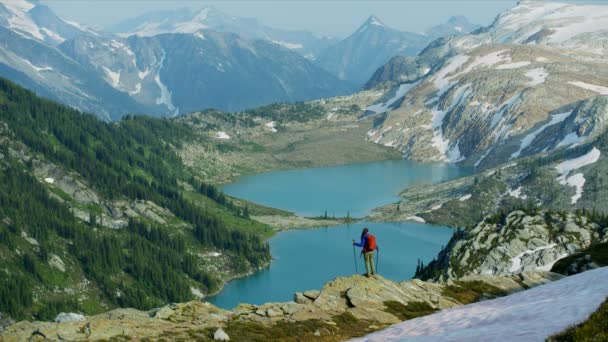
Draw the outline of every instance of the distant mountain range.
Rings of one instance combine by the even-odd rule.
[[[319,64],[342,79],[351,81],[358,85],[362,85],[366,83],[377,69],[395,56],[415,56],[431,42],[439,37],[446,36],[467,34],[479,27],[470,23],[463,17],[451,17],[447,23],[431,28],[425,33],[415,33],[399,31],[387,26],[376,16],[372,15],[350,36],[325,50],[318,60]]]
[[[93,112],[106,119],[115,120],[129,113],[143,113],[162,116],[169,116],[210,107],[230,111],[253,107],[274,102],[305,100],[342,94],[356,90],[352,85],[335,77],[299,54],[279,44],[266,40],[247,39],[233,33],[201,30],[124,38],[109,33],[97,32],[81,25],[67,21],[57,16],[46,6],[25,1],[11,1],[0,3],[0,75],[13,80],[46,96],[85,111]]]
[[[112,33],[98,31],[60,17],[44,4],[23,0],[0,0],[0,74],[45,96],[85,111],[93,112],[108,120],[115,120],[129,113],[142,113],[159,116],[170,116],[207,108],[235,111],[276,102],[289,102],[329,97],[352,92],[365,83],[376,69],[395,55],[415,55],[430,41],[440,35],[466,33],[475,27],[462,18],[455,18],[423,34],[401,32],[388,28],[372,15],[353,35],[341,41],[335,38],[321,37],[305,31],[291,31],[267,27],[256,20],[229,16],[211,7],[194,10],[185,9],[174,11],[152,12],[119,24],[112,29]]]
[[[150,12],[134,18],[126,20],[112,27],[111,31],[120,36],[126,37],[134,35],[145,37],[166,33],[181,33],[194,34],[201,30],[210,30],[235,33],[247,39],[266,40],[299,53],[308,59],[313,60],[325,49],[339,41],[337,38],[316,35],[307,31],[285,30],[269,27],[264,25],[254,18],[242,18],[228,15],[209,5],[198,10],[183,8],[172,11],[158,11]]]
[[[127,20],[115,26],[112,31],[121,36],[150,36],[166,33],[184,33],[193,34],[200,30],[210,29],[222,32],[234,32],[246,38],[267,40],[297,52],[308,59],[316,61],[323,68],[342,79],[360,86],[366,82],[377,68],[384,64],[391,58],[398,55],[413,56],[417,54],[434,39],[444,36],[465,34],[477,29],[477,25],[472,24],[463,16],[452,17],[445,23],[431,28],[423,33],[402,32],[389,27],[373,14],[350,36],[342,40],[330,37],[320,37],[306,31],[293,31],[271,28],[263,25],[255,19],[241,18],[227,15],[212,7],[205,7],[197,11],[186,8],[173,11],[163,11],[151,12],[133,19]]]

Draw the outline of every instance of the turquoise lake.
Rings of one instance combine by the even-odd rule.
[[[232,281],[217,295],[207,301],[224,308],[232,308],[240,303],[261,304],[267,302],[293,300],[293,292],[311,289],[319,289],[328,281],[338,276],[347,276],[355,273],[355,258],[359,273],[364,273],[363,259],[359,255],[359,248],[354,257],[351,239],[358,239],[363,228],[368,226],[377,239],[379,249],[378,272],[385,277],[399,282],[413,277],[418,257],[427,262],[434,258],[452,235],[452,229],[416,223],[370,223],[362,221],[353,224],[313,229],[283,231],[269,240],[273,259],[270,267],[251,276]],[[399,191],[409,186],[420,184],[430,184],[467,175],[468,170],[445,164],[423,164],[402,160],[302,170],[281,171],[245,177],[236,182],[222,187],[225,193],[266,205],[291,211],[304,216],[318,216],[327,211],[329,215],[344,216],[348,213],[353,217],[364,217],[376,207],[395,202]]]

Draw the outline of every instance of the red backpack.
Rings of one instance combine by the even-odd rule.
[[[367,252],[375,250],[377,246],[376,243],[376,239],[374,235],[370,234],[368,234],[366,240],[364,248],[364,252]]]

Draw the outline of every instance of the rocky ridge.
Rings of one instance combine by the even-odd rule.
[[[514,211],[505,216],[497,215],[487,218],[469,231],[457,231],[444,250],[440,252],[437,260],[432,261],[422,273],[422,277],[439,280],[458,279],[468,275],[513,275],[529,271],[550,271],[557,261],[589,247],[594,244],[606,241],[608,231],[596,223],[590,221],[586,216],[569,213],[561,213],[545,211],[536,211],[527,213],[523,211]]]
[[[328,340],[351,337],[377,330],[402,320],[465,304],[471,301],[448,295],[445,289],[479,289],[474,298],[483,299],[513,292],[562,278],[561,276],[548,272],[534,273],[524,272],[515,277],[477,276],[464,279],[460,283],[437,284],[415,280],[398,283],[380,277],[366,278],[359,275],[337,278],[328,283],[319,291],[307,291],[295,294],[295,301],[257,305],[242,304],[231,310],[220,309],[210,304],[196,301],[170,305],[147,312],[130,309],[119,309],[80,320],[59,323],[41,322],[21,322],[7,327],[0,335],[4,341],[47,339],[83,340],[146,338],[193,338],[210,341],[215,336],[228,337],[237,340],[251,338],[273,332],[272,338],[276,339],[295,327],[306,328],[297,332],[299,337],[306,336]],[[345,326],[345,320],[351,324],[361,325],[363,330],[353,330],[353,325]]]

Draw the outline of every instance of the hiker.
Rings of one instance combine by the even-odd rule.
[[[361,252],[364,256],[366,271],[365,277],[368,277],[375,274],[374,259],[373,261],[374,254],[374,250],[378,250],[377,246],[375,236],[369,233],[369,228],[364,228],[361,235],[361,240],[358,244],[355,240],[352,240],[353,245],[358,247],[362,247],[362,252]]]

